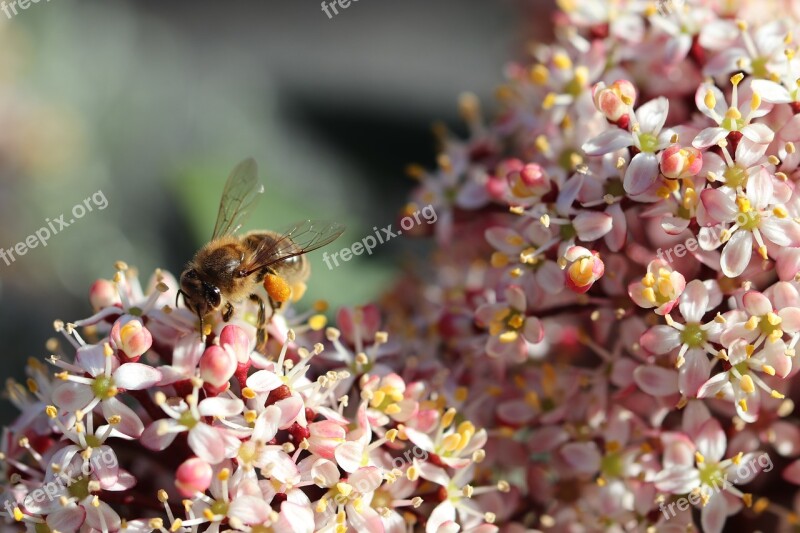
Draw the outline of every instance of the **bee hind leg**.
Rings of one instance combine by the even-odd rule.
[[[257,351],[263,351],[267,340],[266,329],[266,311],[263,299],[258,294],[250,294],[250,300],[258,304],[257,334],[257,345],[256,347]]]

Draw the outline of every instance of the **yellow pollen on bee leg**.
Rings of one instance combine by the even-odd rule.
[[[272,274],[267,274],[264,279],[264,287],[271,298],[277,302],[284,302],[288,301],[291,295],[291,289],[286,281],[282,277]]]

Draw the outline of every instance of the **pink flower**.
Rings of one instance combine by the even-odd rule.
[[[632,195],[642,194],[654,184],[659,174],[659,162],[656,154],[668,146],[673,135],[671,130],[663,130],[669,107],[669,101],[662,97],[650,101],[643,105],[635,112],[631,111],[630,131],[620,128],[610,129],[584,144],[582,148],[589,156],[603,155],[633,146],[639,151],[631,160],[624,175],[624,190]]]
[[[741,100],[739,93],[739,85],[743,78],[743,74],[736,74],[730,80],[733,88],[729,108],[723,94],[717,87],[710,83],[703,84],[696,90],[695,101],[698,109],[717,124],[717,127],[710,127],[703,130],[698,134],[693,143],[694,147],[699,149],[711,147],[728,136],[730,132],[738,132],[755,143],[768,144],[773,140],[774,133],[768,126],[762,123],[755,123],[751,121],[770,112],[771,106],[762,106],[760,96],[750,91],[750,80],[745,81]]]
[[[526,358],[529,344],[541,342],[543,335],[542,325],[538,318],[527,315],[526,297],[522,289],[516,286],[510,286],[505,291],[505,302],[483,304],[476,312],[476,317],[479,322],[489,328],[490,337],[486,346],[486,350],[491,356],[501,358],[510,358],[517,361]]]
[[[584,293],[588,291],[597,280],[603,276],[605,269],[604,264],[598,252],[589,250],[580,246],[573,246],[566,251],[562,261],[562,268],[567,268],[567,287],[574,292],[579,293]]]
[[[116,321],[112,328],[110,336],[113,347],[121,352],[128,359],[135,362],[152,346],[152,335],[143,324],[142,320],[137,317],[126,315]]]
[[[99,405],[107,419],[119,416],[119,422],[116,428],[121,432],[132,437],[137,437],[142,433],[144,426],[138,414],[115,397],[120,393],[129,390],[143,390],[155,385],[161,378],[160,371],[145,364],[135,363],[120,364],[107,343],[106,345],[79,347],[75,365],[57,361],[57,365],[65,369],[63,376],[64,382],[53,391],[53,401],[58,408],[73,412],[80,411],[86,414]]]
[[[701,199],[712,223],[733,224],[721,230],[716,246],[720,243],[726,243],[720,259],[720,266],[724,274],[729,277],[736,277],[743,273],[750,262],[753,246],[757,245],[760,256],[766,261],[770,256],[767,245],[772,243],[775,247],[800,246],[800,224],[788,216],[785,208],[778,204],[774,197],[773,178],[763,169],[748,181],[745,194],[737,193],[729,189],[707,189],[702,192]]]
[[[654,312],[659,315],[669,314],[676,304],[686,285],[685,278],[678,272],[673,270],[665,261],[655,260],[649,263],[646,274],[640,282],[632,283],[628,288],[628,293],[632,300],[639,306],[647,309],[654,308]]]
[[[657,489],[673,494],[684,494],[697,492],[698,500],[702,502],[701,520],[704,531],[721,532],[728,515],[738,510],[738,505],[728,499],[734,495],[752,503],[752,496],[742,493],[734,484],[749,482],[753,475],[751,470],[744,468],[746,475],[740,475],[740,465],[750,465],[757,454],[738,454],[723,460],[727,445],[725,434],[717,420],[710,419],[702,425],[694,439],[696,448],[689,439],[681,438],[665,444],[664,469],[656,475],[655,482]]]
[[[184,399],[176,398],[169,400],[160,391],[156,396],[156,402],[169,417],[152,422],[142,436],[142,443],[150,449],[157,451],[165,450],[175,439],[179,433],[188,432],[188,444],[197,457],[212,465],[217,465],[227,458],[233,457],[238,449],[240,442],[223,427],[211,425],[205,421],[207,416],[222,419],[235,416],[243,410],[243,402],[236,398],[210,397],[198,402],[198,396],[200,383],[195,382],[193,392]]]

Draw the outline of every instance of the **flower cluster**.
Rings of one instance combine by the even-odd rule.
[[[441,129],[437,169],[409,168],[418,185],[407,211],[431,204],[439,216],[431,231],[438,248],[424,268],[403,276],[377,305],[342,309],[328,328],[322,302],[305,314],[290,309],[270,319],[266,344],[256,347],[256,309],[242,304],[228,323],[216,315],[201,333],[197,318],[174,303],[176,280],[158,271],[143,291],[134,273],[121,263],[113,281],[99,280],[89,292],[95,316],[72,324],[56,323],[65,349],[51,343],[53,373],[32,360],[26,386],[10,383],[9,395],[23,413],[2,437],[6,516],[36,532],[197,531],[444,531],[721,531],[732,516],[745,530],[790,530],[800,523],[800,428],[792,385],[800,326],[800,162],[800,58],[793,38],[800,30],[800,11],[795,2],[743,0],[621,1],[563,0],[555,17],[556,43],[531,47],[531,59],[509,65],[496,119],[486,120],[474,95],[464,95],[459,105],[470,132],[465,140]],[[57,482],[74,470],[90,472],[68,486]]]
[[[426,386],[424,374],[408,367],[383,363],[399,353],[380,326],[381,317],[376,306],[340,309],[337,327],[327,327],[323,301],[308,315],[289,312],[272,316],[265,345],[256,347],[257,307],[241,305],[227,323],[218,313],[201,333],[198,318],[183,306],[175,307],[177,284],[174,276],[158,271],[144,290],[133,270],[119,262],[114,280],[98,280],[89,290],[96,314],[82,321],[54,324],[64,340],[50,342],[52,373],[39,361],[30,361],[26,386],[11,382],[7,390],[22,414],[3,434],[1,446],[5,481],[1,504],[8,520],[32,532],[267,531],[406,531],[416,525],[432,531],[470,528],[485,532],[495,531],[493,506],[476,503],[480,495],[510,490],[508,483],[481,468],[487,435],[437,391]]]
[[[800,59],[794,37],[800,29],[800,13],[795,2],[685,0],[669,2],[560,0],[553,44],[532,46],[530,59],[508,65],[506,82],[498,89],[500,114],[486,121],[474,96],[464,96],[459,104],[470,133],[464,140],[444,131],[436,170],[411,169],[420,183],[413,201],[433,203],[439,215],[435,278],[405,278],[385,304],[388,313],[397,317],[397,340],[445,369],[444,387],[472,420],[489,430],[487,462],[512,488],[497,521],[512,531],[689,531],[720,532],[732,515],[751,524],[746,530],[788,528],[799,522],[800,498],[792,500],[800,474],[800,433],[791,387],[800,326],[800,202],[797,145],[800,140]]]

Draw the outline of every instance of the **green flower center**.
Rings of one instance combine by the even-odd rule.
[[[749,231],[753,231],[754,229],[758,228],[760,221],[760,216],[755,210],[750,210],[737,216],[737,222],[739,222],[741,228]]]
[[[576,150],[572,149],[567,149],[562,151],[558,158],[558,162],[559,166],[565,170],[569,171],[573,170],[574,166],[574,161],[576,156],[580,158],[580,154]]]
[[[188,409],[182,413],[178,420],[178,423],[188,428],[188,429],[192,429],[198,422],[192,414],[190,409]]]
[[[696,348],[701,347],[705,344],[706,338],[706,333],[701,328],[700,324],[696,323],[690,323],[685,325],[684,329],[680,334],[680,339],[683,344],[685,344],[691,348]]]
[[[759,328],[763,333],[769,337],[771,335],[775,332],[782,329],[782,325],[780,322],[776,324],[772,325],[766,316],[762,316],[759,322]]]
[[[748,176],[746,170],[737,165],[727,168],[723,173],[727,185],[732,188],[745,187],[747,182]]]
[[[559,230],[561,238],[564,240],[568,240],[572,239],[578,235],[574,227],[570,224],[564,224],[566,225],[561,225]]]
[[[210,507],[211,512],[215,515],[219,515],[224,516],[227,514],[228,508],[228,503],[223,500],[215,500]]]
[[[699,469],[699,475],[701,483],[711,487],[715,486],[722,487],[723,477],[722,470],[716,465],[707,464]]]
[[[624,189],[623,182],[619,179],[613,178],[606,181],[605,186],[605,192],[615,197],[624,197],[626,193]]]
[[[623,476],[624,463],[620,453],[616,452],[617,453],[607,453],[601,460],[601,465],[600,467],[604,477],[610,478]]]
[[[749,364],[745,361],[732,366],[737,372],[743,376],[747,374],[749,369],[748,365]]]
[[[654,134],[648,133],[642,133],[638,136],[640,147],[642,152],[646,152],[653,153],[657,150],[658,146],[658,138]]]
[[[770,73],[767,68],[768,58],[766,57],[759,57],[751,60],[751,65],[753,72],[754,77],[759,78],[766,79],[770,79]]]
[[[90,492],[88,487],[89,483],[89,477],[81,477],[70,485],[67,490],[71,497],[77,498],[78,500],[82,500],[89,496]]]
[[[97,398],[106,399],[114,397],[117,393],[117,391],[112,378],[104,375],[100,375],[94,380],[91,387],[93,393]]]

